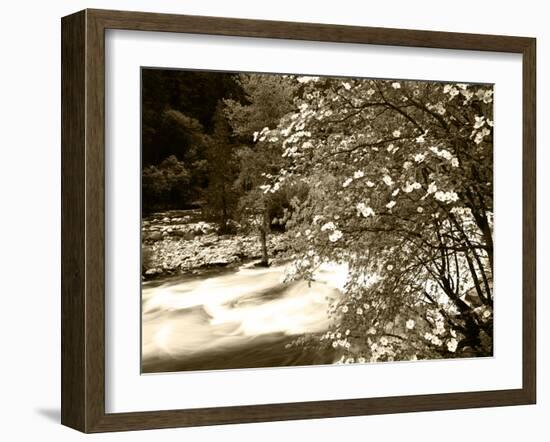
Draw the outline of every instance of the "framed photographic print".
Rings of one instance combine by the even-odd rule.
[[[84,432],[97,432],[530,404],[536,399],[535,246],[535,40],[531,38],[96,10],[85,10],[62,19],[62,423]]]

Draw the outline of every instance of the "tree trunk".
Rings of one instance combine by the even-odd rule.
[[[269,262],[267,246],[267,235],[269,228],[269,218],[267,208],[266,208],[263,213],[262,225],[260,227],[260,237],[262,252],[262,258],[260,264],[262,266],[269,267]]]
[[[224,234],[227,233],[227,224],[228,220],[227,205],[226,199],[225,186],[223,186],[222,189],[222,213],[220,225],[220,233]]]
[[[263,226],[260,229],[260,237],[262,252],[262,258],[259,265],[267,267],[269,264],[268,259],[266,239],[267,241],[267,234]]]

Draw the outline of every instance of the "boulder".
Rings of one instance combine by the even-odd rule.
[[[182,236],[184,240],[189,241],[193,240],[195,237],[195,236],[194,232],[190,231],[184,231],[186,232],[182,232]]]
[[[153,232],[149,232],[143,236],[146,241],[157,241],[161,239],[162,238],[162,234],[160,232],[156,231],[151,231]]]

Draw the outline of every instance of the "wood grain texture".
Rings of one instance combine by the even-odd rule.
[[[534,38],[500,36],[297,23],[98,10],[86,10],[64,18],[62,22],[62,352],[62,423],[84,432],[96,432],[300,419],[528,404],[534,403],[536,396],[535,306],[536,259],[535,96],[536,48]],[[303,40],[520,53],[523,57],[523,388],[508,390],[326,401],[112,414],[105,414],[105,119],[105,60],[104,35],[106,29],[119,29]]]
[[[61,205],[62,261],[61,265],[62,293],[61,315],[62,325],[61,341],[62,357],[61,365],[62,383],[62,395],[61,420],[63,424],[79,429],[85,428],[85,409],[86,403],[84,374],[86,353],[85,340],[85,262],[86,258],[84,241],[85,224],[85,200],[84,187],[85,165],[85,133],[86,129],[85,114],[85,59],[83,49],[85,38],[85,12],[80,12],[63,19],[62,32],[62,125],[61,136],[62,146],[61,169],[61,190],[62,196]]]
[[[98,10],[87,10],[94,19],[101,21],[106,29],[121,29],[166,32],[182,32],[187,33],[298,40],[385,45],[415,47],[510,52],[521,52],[530,39],[523,37],[477,34],[458,33],[354,26],[259,20],[196,16],[120,11]]]
[[[523,181],[523,297],[523,388],[534,404],[536,401],[536,245],[536,108],[536,42],[533,38],[523,50]]]
[[[86,102],[87,106],[86,121],[86,236],[86,341],[87,348],[86,373],[87,400],[86,413],[86,431],[91,431],[103,417],[105,413],[105,261],[105,83],[105,68],[104,29],[101,22],[90,18],[90,12],[86,11],[87,18],[86,23]]]

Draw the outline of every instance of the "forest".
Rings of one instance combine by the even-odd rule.
[[[422,81],[148,69],[142,69],[142,266],[144,283],[156,288],[167,275],[204,275],[222,268],[226,272],[249,264],[266,269],[285,264],[281,285],[317,288],[322,270],[334,265],[344,269],[342,282],[322,307],[327,321],[310,329],[285,330],[285,338],[276,351],[329,354],[321,363],[355,363],[493,356],[493,85]],[[229,366],[302,365],[321,362],[307,359],[251,361],[250,356]],[[218,354],[213,363],[200,359],[195,368],[225,368]],[[212,325],[220,307],[215,311],[204,308]],[[152,371],[167,371],[167,365],[151,363]],[[163,359],[156,350],[150,360]],[[263,292],[262,303],[272,299]],[[190,369],[184,364],[175,369]]]

